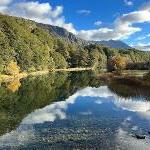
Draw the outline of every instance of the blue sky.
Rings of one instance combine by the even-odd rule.
[[[97,40],[95,41],[104,40],[108,40],[112,39],[117,40],[122,40],[128,44],[143,50],[150,50],[150,0],[0,0],[0,12],[14,16],[18,16],[26,18],[40,22],[59,26],[65,28],[71,32],[75,34],[81,38],[88,40]]]
[[[132,6],[126,6],[123,0],[51,0],[50,2],[52,6],[56,7],[54,6],[60,5],[64,6],[64,16],[66,17],[66,21],[68,22],[72,22],[78,30],[85,29],[93,29],[95,28],[94,23],[95,21],[100,20],[104,23],[102,26],[111,26],[112,23],[117,16],[122,14],[131,12],[138,9],[146,0],[134,0],[134,5]],[[89,10],[91,13],[88,15],[81,14],[77,13],[78,11],[79,10]],[[47,2],[46,0],[40,0],[40,2]]]

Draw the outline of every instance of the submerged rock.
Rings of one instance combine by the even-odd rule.
[[[144,135],[135,134],[135,137],[138,139],[145,139],[147,137]]]

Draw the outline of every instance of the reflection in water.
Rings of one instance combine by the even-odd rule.
[[[1,120],[0,129],[1,133],[0,140],[0,149],[37,149],[66,149],[66,147],[69,149],[91,149],[95,148],[110,149],[114,150],[118,149],[123,150],[149,150],[150,144],[150,137],[148,133],[150,130],[150,103],[147,96],[144,98],[144,94],[137,96],[133,95],[123,96],[120,94],[122,90],[116,90],[115,86],[108,86],[101,81],[97,80],[92,74],[86,73],[82,73],[80,74],[53,74],[46,76],[35,78],[31,78],[21,81],[22,86],[17,90],[19,91],[11,92],[2,87],[0,89],[0,101],[1,105],[0,114]],[[146,139],[140,141],[133,137],[134,133],[138,133],[146,135]]]
[[[145,101],[141,100],[143,101],[137,101],[133,99],[132,101],[132,99],[126,100],[128,99],[121,99],[115,104],[122,109],[134,112],[136,112],[142,117],[146,117],[144,118],[150,120],[150,102]]]
[[[62,101],[77,91],[77,89],[92,85],[93,86],[97,86],[101,85],[101,81],[95,79],[91,73],[89,72],[84,72],[86,73],[80,72],[82,73],[75,73],[70,74],[62,73],[56,74],[58,73],[52,73],[48,75],[35,77],[31,77],[20,81],[21,85],[19,89],[14,92],[13,92],[7,88],[8,83],[0,85],[0,135],[1,135],[14,129],[15,129],[26,115],[32,112],[36,109],[45,107],[46,106],[55,101]]]
[[[57,102],[46,107],[42,109],[38,110],[37,110],[26,117],[21,124],[30,124],[43,123],[47,121],[55,121],[57,119],[67,119],[66,114],[67,113],[65,113],[67,109],[70,104],[74,104],[78,98],[79,97],[87,97],[85,96],[94,97],[103,97],[103,98],[111,96],[109,97],[113,96],[112,95],[109,91],[107,87],[93,88],[90,87],[86,88],[77,92],[64,101],[60,102]],[[89,112],[87,112],[83,114],[89,114]]]
[[[91,141],[98,138],[97,136],[101,136],[107,139],[111,139],[114,143],[103,143],[104,148],[108,148],[112,145],[112,149],[118,148],[119,149],[125,149],[148,150],[150,145],[149,140],[150,140],[147,136],[146,140],[138,142],[131,134],[130,129],[133,128],[137,130],[143,128],[139,123],[140,119],[145,119],[143,124],[148,128],[150,124],[149,118],[142,118],[138,117],[138,113],[146,113],[150,115],[150,103],[147,101],[138,101],[130,99],[120,99],[107,88],[107,86],[103,86],[96,88],[88,87],[78,91],[74,94],[64,101],[60,102],[56,102],[44,108],[36,110],[23,119],[19,127],[15,130],[0,137],[0,142],[4,144],[0,147],[12,146],[11,147],[22,145],[20,146],[29,146],[36,143],[41,145],[40,140],[46,141],[50,144],[54,144],[57,148],[57,142],[61,142],[59,136],[63,137],[65,142],[69,144],[68,137],[71,134],[68,132],[73,132],[72,135],[73,139],[81,138],[83,142],[80,146],[83,147],[84,141],[88,140]],[[75,128],[75,132],[71,130],[69,125],[67,125],[69,130],[67,133],[64,131],[67,122],[75,122],[80,121],[81,125],[72,124],[71,128]],[[49,130],[56,130],[55,132],[58,136],[58,140],[55,136],[57,136],[49,133]],[[85,139],[79,134],[85,131]],[[96,123],[94,128],[92,122],[87,122],[87,119]],[[45,137],[42,132],[50,135]],[[89,131],[91,127],[93,127],[93,132]],[[111,134],[107,136],[109,129]],[[95,146],[98,146],[99,142],[95,143]],[[90,134],[92,139],[88,139]],[[101,127],[101,131],[97,129]],[[60,131],[57,131],[57,126]],[[107,127],[109,122],[109,128]],[[138,146],[134,145],[138,143]],[[108,120],[105,118],[107,116]],[[79,133],[76,131],[80,131]],[[120,113],[120,115],[117,114]]]
[[[135,139],[132,135],[123,129],[121,127],[120,129],[119,127],[118,132],[116,135],[116,141],[117,141],[116,143],[120,145],[125,149],[123,150],[149,150],[150,144],[149,139],[150,141],[150,139],[146,138],[146,140],[139,140]]]
[[[130,84],[128,84],[126,80],[126,82],[122,81],[124,80],[123,79],[112,81],[111,82],[110,84],[109,82],[109,88],[112,92],[117,94],[118,96],[126,98],[130,98],[131,96],[131,98],[136,97],[134,98],[143,97],[145,99],[150,100],[150,89],[146,87],[137,86]]]
[[[19,88],[21,85],[20,79],[16,78],[18,79],[15,79],[9,83],[7,85],[7,89],[13,92],[15,92],[19,90]]]

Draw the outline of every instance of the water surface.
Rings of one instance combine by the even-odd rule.
[[[31,150],[35,149],[39,150],[60,149],[88,149],[117,150],[149,150],[150,146],[150,94],[149,89],[141,89],[137,87],[130,87],[124,84],[112,83],[106,83],[97,79],[92,73],[87,72],[83,73],[59,74],[52,74],[45,76],[28,78],[21,81],[17,80],[10,83],[3,83],[0,88],[0,149],[16,149]],[[136,139],[135,134],[145,135],[145,139]]]

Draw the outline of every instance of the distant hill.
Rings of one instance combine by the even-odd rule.
[[[93,43],[98,44],[104,45],[109,47],[116,48],[126,48],[124,49],[132,48],[130,46],[123,42],[119,40],[110,40],[108,41],[98,41],[94,42],[93,40]]]

